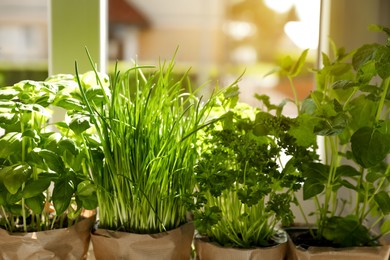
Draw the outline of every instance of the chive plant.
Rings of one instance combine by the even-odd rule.
[[[93,181],[96,183],[99,209],[99,227],[136,233],[155,233],[174,229],[187,221],[188,206],[194,186],[193,168],[198,156],[197,145],[197,131],[208,124],[208,114],[213,104],[213,97],[204,103],[192,88],[187,73],[179,79],[174,77],[174,62],[161,63],[158,68],[135,66],[123,73],[115,69],[115,73],[110,78],[110,87],[103,92],[102,102],[89,101],[83,82],[79,79],[80,92],[87,107],[87,113],[100,141],[100,149],[90,154]],[[97,81],[104,90],[104,85],[100,80],[99,74],[95,70]]]

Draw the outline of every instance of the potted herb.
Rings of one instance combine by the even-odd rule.
[[[294,243],[292,255],[293,259],[313,259],[319,255],[336,259],[365,259],[370,256],[376,259],[388,259],[390,250],[389,246],[381,246],[379,239],[390,231],[390,221],[386,218],[390,212],[389,179],[390,167],[387,160],[390,149],[389,93],[390,73],[388,62],[390,58],[390,46],[375,43],[364,45],[350,53],[334,48],[335,57],[333,61],[323,53],[323,67],[316,71],[317,88],[302,102],[301,113],[311,117],[314,128],[313,134],[323,138],[325,147],[323,160],[311,163],[303,172],[303,200],[312,200],[316,210],[310,213],[304,212],[304,216],[310,214],[315,216],[316,220],[313,227],[308,230],[291,231],[290,235]],[[389,29],[378,26],[372,26],[377,30],[384,31],[390,36]]]
[[[82,98],[88,109],[84,115],[96,130],[90,134],[96,136],[100,147],[90,156],[92,168],[92,177],[97,186],[99,228],[91,235],[96,258],[106,259],[117,258],[152,259],[189,259],[191,254],[191,246],[194,230],[193,224],[188,222],[188,206],[194,187],[193,168],[198,156],[197,147],[197,131],[209,123],[207,117],[213,103],[213,97],[204,103],[196,94],[187,78],[187,74],[180,78],[174,77],[174,62],[162,63],[159,68],[136,65],[123,73],[116,70],[108,81],[103,81],[96,70],[96,88],[92,88],[102,93],[100,101],[92,101],[88,98],[89,90],[79,78],[79,84]],[[85,138],[92,135],[83,132]]]
[[[223,259],[227,258],[242,259],[285,259],[287,235],[281,230],[280,224],[286,225],[292,222],[294,217],[289,205],[294,202],[294,192],[300,188],[300,173],[303,165],[317,157],[315,150],[315,139],[309,140],[305,139],[304,134],[307,122],[299,117],[291,118],[282,115],[283,105],[277,106],[270,103],[268,95],[255,95],[263,104],[264,110],[239,103],[230,97],[231,93],[227,92],[226,99],[221,99],[221,105],[217,114],[222,114],[221,119],[205,128],[201,140],[201,156],[195,170],[197,183],[196,196],[196,209],[194,213],[194,223],[199,236],[195,241],[197,259]],[[301,129],[302,136],[297,135]]]
[[[90,231],[93,221],[89,220],[82,220],[82,209],[94,209],[96,205],[96,197],[88,190],[92,185],[85,173],[85,158],[82,145],[76,142],[69,134],[54,131],[55,125],[49,125],[52,113],[51,107],[65,99],[61,92],[66,90],[66,86],[55,82],[42,82],[25,80],[8,87],[0,88],[0,127],[2,131],[0,138],[0,224],[1,228],[0,245],[1,256],[6,259],[10,258],[26,259],[32,257],[82,258],[86,256],[90,237]],[[66,124],[62,123],[65,128]]]

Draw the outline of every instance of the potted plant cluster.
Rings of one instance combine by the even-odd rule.
[[[293,246],[290,255],[291,259],[325,259],[331,257],[335,259],[388,259],[390,250],[389,245],[381,245],[380,238],[390,232],[390,220],[386,219],[390,211],[389,181],[390,167],[387,159],[390,152],[389,90],[390,75],[390,45],[366,44],[347,54],[343,49],[334,49],[335,59],[331,60],[327,55],[323,54],[323,67],[315,72],[317,84],[316,88],[302,103],[300,113],[309,117],[314,127],[313,132],[316,136],[323,138],[325,147],[323,161],[313,162],[303,169],[303,200],[312,200],[315,207],[314,212],[304,212],[304,215],[314,215],[316,220],[313,226],[308,229],[291,229],[289,232]],[[390,37],[390,30],[379,26],[373,26],[374,29],[385,32]]]
[[[194,215],[194,223],[198,233],[195,243],[197,259],[285,259],[287,244],[287,234],[281,230],[281,225],[290,225],[294,219],[290,206],[295,200],[294,195],[296,191],[300,189],[301,176],[304,166],[317,159],[316,146],[316,138],[307,139],[305,133],[310,130],[309,122],[300,116],[293,118],[287,117],[282,114],[283,104],[279,106],[271,104],[268,95],[256,95],[257,99],[262,103],[263,109],[252,107],[246,104],[238,103],[231,92],[227,92],[213,112],[221,118],[204,129],[200,138],[201,146],[200,157],[195,169],[197,184],[195,196],[196,200]],[[290,68],[297,72],[301,69],[305,54]]]
[[[197,141],[197,132],[213,121],[208,116],[215,101],[214,95],[204,102],[196,94],[187,78],[187,74],[177,79],[174,75],[174,61],[167,63],[162,63],[159,68],[136,65],[123,73],[116,69],[114,74],[108,79],[94,71],[95,84],[85,85],[82,78],[76,73],[79,85],[79,95],[73,95],[80,105],[80,110],[69,111],[73,121],[85,122],[85,126],[80,123],[80,134],[91,147],[88,158],[93,180],[97,187],[96,191],[98,204],[98,224],[92,235],[92,240],[95,256],[99,259],[106,259],[126,257],[132,259],[190,259],[194,227],[190,221],[188,212],[195,183],[193,171],[198,156]],[[91,100],[90,95],[96,96]]]
[[[190,259],[193,240],[197,259],[235,258],[240,259],[323,259],[359,259],[388,259],[390,247],[382,244],[380,238],[390,232],[390,220],[386,219],[390,211],[390,167],[387,160],[390,149],[389,93],[390,77],[390,43],[384,44],[366,44],[350,53],[334,48],[335,59],[323,54],[323,67],[315,71],[317,88],[301,103],[295,94],[294,102],[298,112],[294,118],[283,115],[283,104],[273,105],[267,95],[256,95],[260,106],[254,107],[239,103],[237,83],[216,92],[206,100],[198,96],[198,89],[193,89],[187,75],[177,78],[174,71],[174,60],[156,67],[136,65],[123,73],[116,69],[110,77],[95,70],[82,74],[68,75],[56,75],[43,82],[25,81],[0,89],[0,223],[0,233],[0,253],[2,258],[85,258],[91,236],[95,257],[99,259],[123,258],[138,259]],[[288,77],[294,91],[293,80],[302,70],[308,51],[304,51],[296,63],[289,58],[283,60],[280,72]],[[315,223],[306,223],[308,229],[289,227],[294,221],[291,204],[297,204],[305,220],[309,214],[315,217]],[[52,122],[52,107],[65,108],[66,118],[59,122]],[[312,201],[315,208],[313,212],[305,212],[298,198],[298,191],[303,192],[303,200]],[[96,210],[98,220],[92,230],[93,219],[83,219],[83,210]],[[319,136],[325,143],[324,156],[317,154]],[[385,32],[390,37],[390,29],[374,26],[376,30]],[[58,230],[62,233],[54,238],[48,238]],[[27,244],[17,245],[20,240],[27,240]],[[67,242],[67,246],[59,246],[60,242]]]
[[[0,138],[0,254],[2,259],[28,259],[40,257],[57,258],[73,258],[80,259],[86,256],[90,237],[90,231],[93,221],[82,217],[82,209],[94,209],[96,205],[95,195],[84,190],[91,184],[85,170],[85,165],[84,147],[70,136],[68,124],[59,122],[64,132],[54,130],[55,126],[48,124],[52,114],[51,106],[59,105],[67,98],[61,94],[67,91],[65,86],[57,82],[53,82],[22,81],[12,86],[0,88],[0,127],[2,131]]]

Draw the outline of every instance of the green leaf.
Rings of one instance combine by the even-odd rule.
[[[322,52],[321,54],[323,62],[324,67],[325,66],[327,66],[331,65],[330,59],[328,55],[326,53]]]
[[[355,168],[349,165],[342,165],[337,168],[336,173],[337,176],[346,177],[350,177],[359,176],[361,175],[359,171]]]
[[[368,62],[369,62],[375,59],[376,53],[376,52],[381,45],[379,44],[365,44],[358,49],[353,56],[352,61],[353,68],[357,71]]]
[[[103,101],[104,97],[104,89],[99,86],[92,86],[85,91],[86,97],[88,100],[96,104],[100,104]]]
[[[313,178],[309,178],[307,179],[306,179],[303,185],[303,199],[306,200],[307,200],[319,194],[324,190],[325,186],[325,185],[318,181],[317,179]]]
[[[322,183],[327,183],[329,174],[330,168],[329,166],[321,163],[310,163],[307,168],[306,167],[302,173],[303,173],[303,177],[308,178],[312,178],[317,180]]]
[[[383,177],[383,173],[376,171],[371,171],[367,173],[366,177],[366,181],[370,182],[371,183],[375,182],[377,180],[382,177]]]
[[[20,92],[14,88],[10,87],[7,87],[0,89],[0,100],[11,100],[16,97]]]
[[[52,133],[48,133],[46,134],[46,138],[44,139],[44,143],[43,147],[55,153],[60,154],[61,152],[58,147],[58,143],[60,142],[63,137],[60,133],[54,132]]]
[[[381,191],[374,195],[374,199],[380,209],[383,213],[384,214],[389,214],[390,212],[390,197],[388,193],[384,191]]]
[[[88,117],[77,117],[79,118],[74,118],[71,122],[69,126],[76,135],[79,135],[91,127]]]
[[[98,206],[98,202],[96,194],[95,195],[96,196],[80,196],[76,197],[82,202],[82,207],[88,210],[92,210],[97,208]]]
[[[372,79],[377,73],[376,66],[376,64],[374,60],[370,60],[360,66],[359,70],[357,71],[356,76],[357,80],[362,83],[369,83]]]
[[[385,220],[382,224],[380,228],[381,234],[384,235],[390,232],[390,219],[386,219],[388,220]]]
[[[45,163],[43,158],[38,154],[39,148],[35,148],[30,152],[28,154],[26,160],[26,162],[32,166],[32,167],[36,167],[43,170],[47,170],[48,169],[46,163]]]
[[[390,150],[390,139],[388,135],[383,134],[375,128],[369,127],[363,127],[358,130],[352,135],[351,140],[351,147],[354,158],[358,164],[366,168],[375,166],[383,161]]]
[[[78,149],[74,140],[68,138],[64,138],[63,140],[62,138],[58,144],[61,149],[62,150],[66,150],[70,152],[71,154],[76,156],[78,153]]]
[[[22,138],[22,134],[20,133],[14,132],[10,132],[1,137],[0,142],[0,158],[7,158],[12,155],[16,153],[21,153],[22,151],[21,142]]]
[[[40,175],[39,178],[37,180],[31,179],[27,181],[23,190],[23,197],[25,198],[29,198],[34,197],[42,193],[47,190],[47,189],[50,185],[52,178],[47,176],[41,177]]]
[[[207,234],[207,231],[211,230],[211,227],[217,224],[220,220],[222,216],[222,212],[220,208],[216,206],[214,206],[210,207],[206,206],[203,212],[196,211],[195,214],[195,224],[198,228],[198,230],[202,235]]]
[[[22,138],[26,140],[28,140],[31,142],[28,142],[30,147],[34,147],[38,145],[40,143],[41,139],[41,138],[35,129],[28,129],[22,133]]]
[[[45,202],[45,196],[42,194],[37,195],[39,196],[32,197],[25,200],[26,205],[36,214],[41,214],[44,208]]]
[[[362,246],[368,246],[372,241],[372,239],[367,228],[362,225],[357,217],[353,215],[349,215],[345,217],[339,217],[337,216],[327,219],[326,224],[323,231],[323,235],[327,240],[332,242],[341,247]]]
[[[31,174],[31,168],[29,165],[23,164],[25,165],[17,165],[16,167],[8,168],[4,174],[3,181],[4,185],[11,194],[16,194],[21,187],[24,182],[28,179]],[[1,174],[3,174],[3,169],[1,169]]]
[[[74,193],[74,189],[72,183],[65,179],[55,182],[55,186],[54,186],[52,198],[54,207],[57,215],[60,215],[65,212],[69,206]]]
[[[317,138],[317,137],[314,133],[314,128],[315,124],[313,122],[313,118],[309,115],[305,114],[304,114],[297,116],[296,120],[298,124],[294,125],[289,129],[288,133],[296,139],[297,144],[303,147],[309,147],[312,145],[316,144]]]
[[[7,193],[6,189],[1,189],[0,192],[0,204],[1,206],[5,206],[7,203],[7,199],[6,201],[7,195],[8,191]]]
[[[305,49],[301,54],[300,56],[292,68],[289,73],[290,75],[290,77],[296,77],[301,71],[303,66],[304,66],[306,60],[307,54],[308,56],[309,49]]]
[[[5,130],[12,129],[14,128],[18,121],[18,116],[13,113],[0,113],[0,127],[4,128]]]
[[[356,191],[358,190],[356,186],[349,182],[348,180],[343,179],[339,181],[340,184],[349,189],[356,190]]]
[[[96,185],[95,185],[88,180],[87,180],[80,182],[77,186],[77,195],[82,196],[90,196],[94,195],[95,192],[96,194]]]
[[[83,111],[85,108],[80,100],[74,98],[68,97],[57,101],[55,105],[59,107],[61,107],[67,110]]]
[[[381,78],[384,79],[388,78],[390,75],[390,51],[388,47],[383,47],[379,49],[377,53],[377,61],[375,65],[376,66],[376,70]]]
[[[375,117],[377,108],[377,106],[376,102],[368,98],[364,95],[361,95],[351,101],[349,110],[351,117],[350,124],[349,124],[351,128],[355,131],[360,128],[366,126],[370,126],[372,127],[375,121]]]
[[[38,154],[43,158],[48,167],[52,170],[57,173],[62,174],[65,172],[65,166],[63,161],[59,155],[49,150],[45,149],[40,149],[39,151],[38,149]]]
[[[390,119],[379,122],[377,130],[386,135],[390,135],[390,120],[388,120]]]
[[[23,214],[23,208],[22,206],[18,204],[13,204],[15,205],[10,205],[9,207],[9,211],[12,212],[10,213],[16,216],[22,216]]]

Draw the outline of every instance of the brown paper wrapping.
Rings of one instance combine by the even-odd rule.
[[[6,230],[0,229],[0,259],[14,260],[20,260],[27,259],[31,260],[40,259],[56,259],[61,260],[65,259],[69,260],[78,259],[86,259],[87,255],[90,238],[90,231],[94,222],[94,219],[85,219],[68,228],[66,228],[37,232],[21,233],[9,234]]]
[[[293,242],[289,239],[289,247],[287,255],[287,260],[388,260],[390,252],[390,245],[384,245],[376,247],[363,247],[341,248],[317,247],[310,247],[306,250],[295,246]]]
[[[262,248],[248,249],[243,249],[227,248],[221,247],[215,244],[203,241],[197,238],[195,241],[196,255],[198,260],[219,260],[217,259],[226,260],[281,260],[285,259],[286,252],[287,248],[287,243],[283,243],[276,246]]]
[[[123,259],[146,260],[181,260],[190,259],[191,253],[191,247],[194,231],[194,227],[193,223],[188,223],[176,229],[163,233],[148,235],[150,234],[137,234],[107,230],[105,229],[97,229],[91,236],[94,254],[97,259]]]

